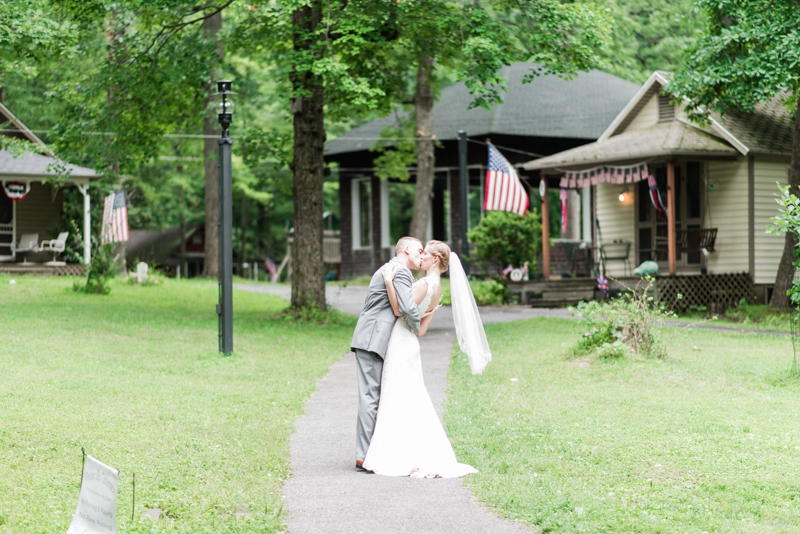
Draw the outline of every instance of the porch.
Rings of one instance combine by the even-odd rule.
[[[0,273],[18,275],[18,274],[48,276],[83,276],[85,268],[83,264],[73,264],[57,265],[10,263],[0,263]]]
[[[693,306],[697,307],[704,306],[710,313],[717,314],[723,313],[728,308],[734,307],[743,299],[751,303],[756,301],[755,287],[749,272],[709,275],[655,276],[652,289],[655,302],[663,303],[670,309],[683,310]],[[508,287],[512,295],[520,295],[520,304],[537,308],[553,308],[577,305],[580,301],[601,300],[606,296],[598,287],[595,279],[564,278],[547,280],[533,280],[522,282],[509,282]],[[609,279],[609,295],[613,297],[628,289],[641,288],[643,283],[640,276]]]

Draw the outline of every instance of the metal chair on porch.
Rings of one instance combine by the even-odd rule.
[[[626,240],[615,240],[610,242],[601,242],[599,248],[600,256],[604,266],[610,261],[620,261],[624,263],[626,273],[630,275],[631,269],[629,256],[631,247],[631,242]]]
[[[38,234],[23,234],[16,245],[12,246],[12,250],[15,254],[19,252],[39,252]],[[28,264],[26,255],[23,255],[23,264]]]
[[[55,266],[60,265],[65,265],[65,262],[56,261],[57,256],[66,249],[66,243],[69,233],[67,232],[61,232],[56,240],[46,240],[42,242],[39,248],[39,251],[46,252],[53,252],[53,260],[46,264]]]

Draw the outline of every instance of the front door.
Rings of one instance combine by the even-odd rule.
[[[638,183],[636,199],[637,245],[637,259],[639,263],[648,260],[657,261],[662,271],[668,269],[668,231],[666,219],[660,218],[650,199],[648,181],[644,180]],[[685,229],[701,228],[703,221],[703,202],[704,192],[701,162],[677,162],[675,166],[675,181],[676,185],[675,200],[676,230]],[[676,251],[677,268],[685,270],[700,269],[702,261],[701,251],[682,252]],[[667,208],[667,169],[665,165],[651,166],[663,203]]]

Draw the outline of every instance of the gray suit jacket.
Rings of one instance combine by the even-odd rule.
[[[392,329],[396,320],[388,296],[381,268],[372,277],[364,307],[359,317],[351,343],[351,350],[359,349],[373,352],[383,358],[387,349]],[[409,328],[416,333],[420,328],[420,315],[412,295],[412,273],[399,258],[393,258],[389,263],[397,263],[397,270],[394,279],[394,284],[400,311]]]

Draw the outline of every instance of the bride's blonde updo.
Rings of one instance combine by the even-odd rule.
[[[432,240],[427,243],[425,248],[433,255],[438,257],[439,259],[440,272],[443,273],[447,271],[449,265],[451,249],[446,243],[436,240]]]

